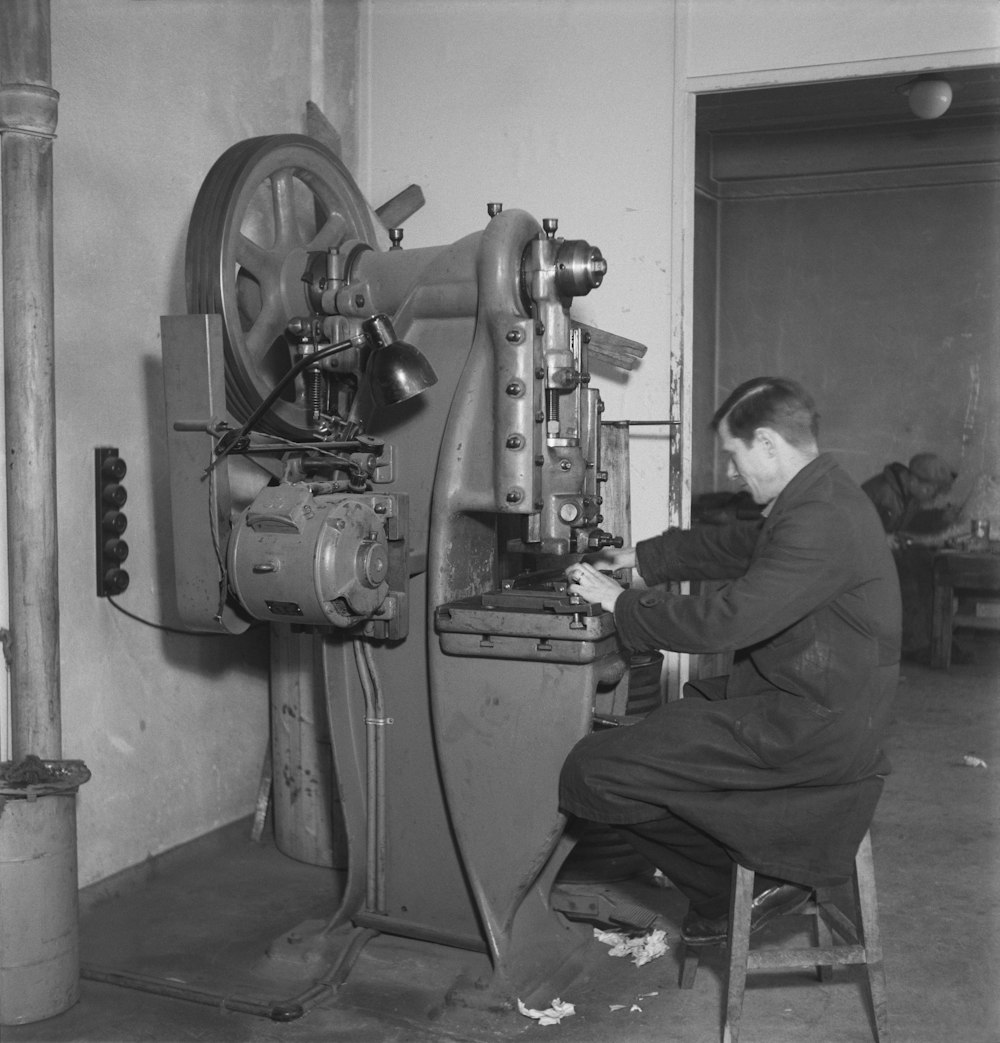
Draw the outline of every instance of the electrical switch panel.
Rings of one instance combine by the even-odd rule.
[[[115,447],[97,447],[95,451],[95,519],[96,541],[96,584],[98,597],[110,596],[124,592],[129,584],[129,574],[121,566],[128,556],[129,548],[122,536],[127,527],[127,517],[122,510],[128,495],[122,482],[128,468]]]

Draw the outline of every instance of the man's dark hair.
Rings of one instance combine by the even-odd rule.
[[[812,398],[801,385],[791,380],[775,377],[758,377],[745,382],[736,388],[714,414],[710,426],[716,432],[725,418],[730,434],[748,445],[752,442],[755,431],[761,427],[769,427],[781,434],[790,445],[800,448],[816,444],[819,416]]]

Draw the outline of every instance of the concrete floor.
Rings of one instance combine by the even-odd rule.
[[[997,808],[1000,785],[1000,634],[967,635],[976,662],[945,673],[907,664],[903,672],[889,747],[894,767],[872,830],[894,1043],[1000,1043],[1000,991],[997,980],[1000,891]],[[678,990],[678,926],[686,905],[676,892],[639,882],[643,898],[667,923],[670,951],[639,969],[595,941],[589,948],[582,977],[561,996],[576,1005],[576,1015],[547,1028],[514,1012],[486,1013],[448,1004],[444,995],[459,974],[484,970],[484,957],[381,935],[366,944],[346,981],[298,1020],[283,1022],[84,979],[79,1003],[57,1018],[2,1030],[3,1043],[230,1043],[421,1043],[428,1040],[468,1041],[560,1040],[564,1043],[715,1043],[720,1037],[723,970],[720,951],[703,962],[692,991]],[[140,882],[110,881],[82,895],[81,957],[84,967],[126,971],[261,1002],[295,995],[322,967],[302,976],[281,973],[261,959],[266,945],[300,923],[328,915],[335,902],[336,875],[289,860],[267,844],[253,844],[243,823],[180,850],[146,869]],[[748,984],[740,1039],[745,1043],[865,1043],[872,1036],[858,968],[842,968],[823,986],[809,972],[758,973]],[[798,928],[792,919],[764,931],[763,944],[781,941]],[[988,767],[969,766],[966,755],[980,757]]]

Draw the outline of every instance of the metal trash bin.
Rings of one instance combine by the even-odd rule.
[[[79,996],[78,896],[76,825],[76,791],[91,775],[81,761],[44,761],[31,755],[18,764],[0,763],[0,1027],[36,1022],[60,1014],[74,1004]]]

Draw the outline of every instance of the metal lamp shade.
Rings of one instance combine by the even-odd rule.
[[[403,341],[394,341],[373,351],[368,364],[367,376],[373,401],[380,407],[400,403],[422,392],[437,383],[437,376],[430,364],[417,348]]]

